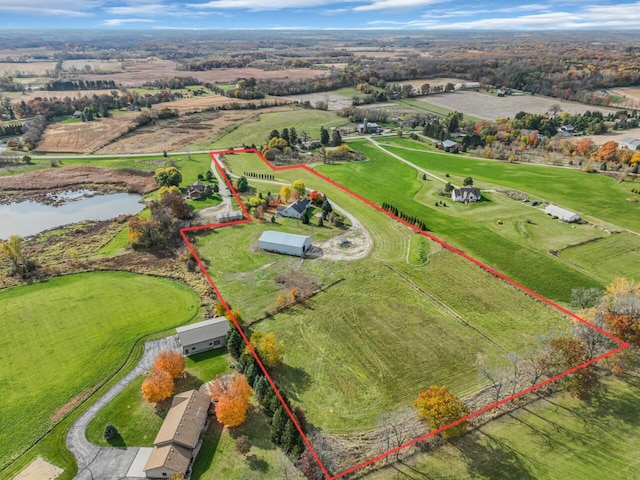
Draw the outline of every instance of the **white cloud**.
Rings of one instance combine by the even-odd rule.
[[[304,0],[304,3],[300,0],[213,0],[206,3],[194,4],[188,4],[189,7],[201,9],[243,9],[251,11],[278,10],[290,8],[314,7],[328,4],[326,0]]]
[[[45,16],[55,15],[76,17],[94,15],[94,10],[102,5],[103,1],[89,1],[79,2],[75,0],[53,0],[49,1],[43,0],[23,0],[19,1],[11,0],[0,0],[0,12],[24,14],[36,16],[47,15]]]
[[[391,9],[395,10],[405,8],[417,8],[440,3],[445,3],[451,0],[375,0],[372,4],[357,6],[352,9],[355,11],[367,11]]]
[[[594,5],[578,7],[569,11],[558,11],[554,12],[542,5],[524,5],[516,7],[507,7],[486,11],[441,10],[423,14],[421,19],[403,22],[379,20],[369,23],[377,27],[385,25],[389,28],[401,28],[463,30],[564,30],[583,29],[637,29],[640,24],[640,1],[630,4],[604,5]],[[527,15],[483,18],[479,19],[465,20],[480,13],[515,13],[519,11],[540,11],[544,13]],[[454,22],[442,20],[458,17],[462,21]]]
[[[114,19],[107,19],[102,23],[106,26],[119,26],[124,24],[133,23],[154,23],[154,21],[149,19],[129,18],[116,18]]]

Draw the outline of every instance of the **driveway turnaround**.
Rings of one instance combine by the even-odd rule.
[[[169,349],[179,351],[177,336],[172,336],[152,341],[146,343],[144,353],[137,366],[110,389],[92,405],[74,422],[68,433],[66,443],[67,448],[76,458],[78,465],[78,473],[75,479],[80,480],[132,480],[140,477],[127,477],[130,468],[140,449],[136,447],[99,447],[89,442],[86,438],[85,432],[90,422],[104,406],[105,406],[133,380],[151,368],[157,356],[161,351]]]

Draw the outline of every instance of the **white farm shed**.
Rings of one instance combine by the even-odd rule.
[[[272,252],[298,256],[302,257],[311,247],[311,237],[307,236],[273,231],[264,231],[259,240],[258,245],[260,249]]]
[[[230,327],[229,323],[225,317],[216,317],[215,318],[185,326],[176,328],[180,344],[182,347],[184,355],[190,355],[213,349],[220,348],[226,345],[226,335]]]
[[[550,204],[544,208],[545,213],[546,213],[552,217],[557,218],[564,222],[570,223],[579,221],[580,219],[579,215],[576,213],[558,206]]]

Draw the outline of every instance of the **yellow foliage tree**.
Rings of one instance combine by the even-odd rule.
[[[435,430],[445,426],[468,415],[469,411],[466,405],[444,387],[440,386],[432,386],[427,389],[420,392],[418,397],[414,403],[420,417],[427,420],[431,429]],[[467,422],[465,421],[444,431],[442,436],[449,438],[460,435],[466,430]]]
[[[633,166],[640,163],[640,150],[637,150],[632,156],[630,160],[630,164]]]
[[[292,188],[287,185],[283,185],[280,190],[280,198],[283,203],[289,202],[288,201],[291,196],[292,190],[290,189]]]
[[[183,355],[173,350],[163,350],[156,358],[153,368],[156,369],[163,370],[170,374],[173,379],[179,377],[185,369],[185,363]]]
[[[275,333],[271,332],[268,333],[256,332],[252,334],[250,341],[251,343],[257,351],[260,358],[266,366],[274,366],[282,362],[284,351],[284,346],[277,341]]]
[[[141,389],[143,397],[147,402],[154,403],[164,400],[172,396],[174,389],[174,384],[173,379],[169,373],[163,370],[153,369],[149,375],[142,384]]]
[[[297,288],[293,287],[290,291],[289,294],[289,298],[290,302],[294,302],[299,298],[300,294],[299,290]]]
[[[218,302],[214,307],[214,312],[216,316],[221,317],[226,315],[226,310],[224,306],[221,302]]]
[[[277,306],[280,308],[286,305],[287,302],[284,296],[285,295],[279,294],[277,298]]]
[[[304,181],[300,179],[299,179],[292,182],[292,188],[296,191],[297,191],[300,197],[304,197],[306,194],[306,187]]]

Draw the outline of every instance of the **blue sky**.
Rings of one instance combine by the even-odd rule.
[[[192,28],[201,29],[257,28],[264,29],[405,29],[490,30],[640,29],[640,0],[570,0],[535,3],[530,0],[497,1],[469,0],[354,0],[346,1],[324,0],[96,0],[0,0],[0,27],[26,27],[130,29]]]

